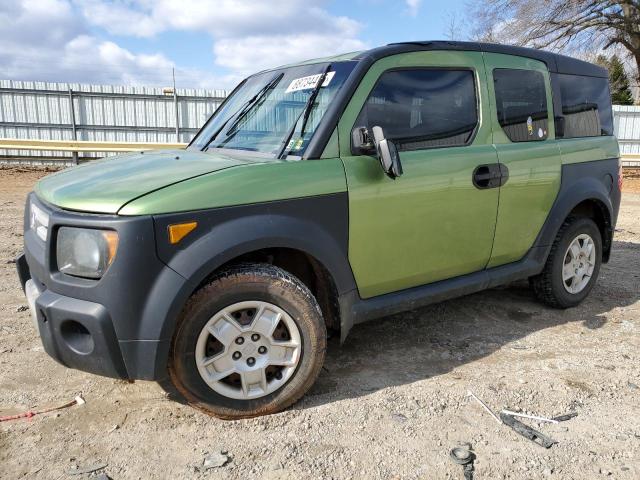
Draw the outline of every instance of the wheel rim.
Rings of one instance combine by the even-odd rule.
[[[569,246],[565,254],[563,268],[562,272],[563,284],[566,291],[572,294],[576,294],[582,291],[587,285],[592,277],[595,266],[596,252],[595,244],[592,238],[587,234],[581,234],[574,239]]]
[[[300,359],[302,347],[300,331],[290,315],[278,306],[263,301],[246,301],[233,304],[217,312],[207,323],[196,341],[195,360],[199,373],[208,386],[218,393],[228,398],[249,400],[269,395],[284,385],[292,376]]]

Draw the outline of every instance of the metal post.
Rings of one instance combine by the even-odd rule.
[[[178,100],[176,87],[175,74],[175,68],[172,69],[173,83],[173,94],[174,98],[175,118],[175,127],[176,143],[180,143],[179,122],[179,117]]]
[[[72,131],[72,137],[75,142],[77,140],[77,136],[75,116],[75,112],[73,100],[73,93],[71,88],[69,87],[68,91],[69,99],[69,109]],[[78,163],[78,152],[74,151],[72,154],[72,163],[77,166]]]

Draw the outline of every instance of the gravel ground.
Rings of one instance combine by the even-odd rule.
[[[640,178],[627,180],[611,262],[603,267],[596,289],[581,306],[562,312],[538,305],[524,282],[480,293],[353,328],[345,346],[331,345],[325,368],[315,386],[301,402],[282,414],[242,421],[221,421],[169,400],[153,382],[126,383],[63,368],[46,355],[32,326],[11,260],[21,251],[23,201],[42,171],[12,168],[0,170],[0,416],[61,404],[82,393],[87,404],[28,419],[0,423],[0,478],[78,479],[104,472],[114,479],[135,478],[285,479],[314,478],[462,478],[462,468],[449,460],[449,450],[461,442],[471,443],[477,456],[474,478],[593,478],[640,479]],[[556,425],[530,424],[559,442],[546,450],[498,424],[465,394],[470,389],[494,409],[509,408],[550,416],[576,411],[578,417]],[[78,474],[83,468],[107,466],[91,474]]]

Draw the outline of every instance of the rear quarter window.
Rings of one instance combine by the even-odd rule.
[[[561,138],[569,138],[603,136],[613,135],[613,121],[608,80],[606,78],[590,77],[566,74],[558,74],[562,107],[562,115],[564,119],[564,126]]]
[[[544,141],[548,135],[548,115],[547,100],[544,76],[537,71],[514,69],[494,69],[493,74],[496,102],[496,110],[499,123],[507,137],[513,142]]]

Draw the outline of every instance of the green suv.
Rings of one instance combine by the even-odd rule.
[[[536,297],[552,307],[565,308],[579,304],[593,288],[601,264],[609,258],[620,199],[619,149],[613,133],[607,72],[598,66],[548,52],[489,44],[433,41],[392,44],[372,50],[306,62],[257,73],[240,83],[185,150],[153,153],[140,152],[89,163],[43,178],[28,197],[25,211],[24,254],[16,262],[33,317],[48,355],[69,367],[117,378],[155,380],[181,400],[222,418],[240,418],[275,412],[290,406],[310,388],[322,368],[329,333],[337,333],[343,341],[354,324],[528,277]]]

